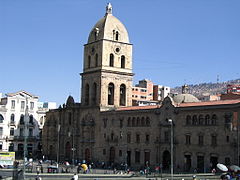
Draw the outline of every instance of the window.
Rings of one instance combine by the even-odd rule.
[[[103,149],[103,155],[106,155],[106,149]]]
[[[20,135],[19,133],[20,136],[24,136],[24,129],[22,128],[20,128]]]
[[[29,128],[29,136],[31,136],[32,138],[33,134],[33,129],[31,128]]]
[[[91,56],[88,56],[88,62],[87,67],[90,68],[91,66]]]
[[[4,118],[3,117],[0,113],[0,123],[3,123]]]
[[[72,123],[72,115],[70,111],[68,114],[68,124],[71,125]]]
[[[203,125],[203,121],[204,121],[203,115],[199,115],[198,119],[199,123],[199,125]]]
[[[7,149],[11,152],[15,151],[14,150],[14,144],[12,143],[9,144],[9,149]]]
[[[24,110],[25,104],[25,102],[23,101],[21,101],[21,110]]]
[[[140,143],[140,135],[138,134],[136,134],[136,143]]]
[[[189,115],[187,115],[186,120],[186,125],[191,125],[191,116]]]
[[[108,86],[108,105],[114,105],[114,84],[112,83],[111,82]]]
[[[123,156],[122,155],[122,150],[119,150],[119,157]]]
[[[33,125],[33,115],[30,115],[29,118],[29,124]]]
[[[96,54],[95,57],[95,67],[99,66],[98,65],[98,54]]]
[[[15,120],[15,116],[16,115],[12,114],[11,115],[10,123],[13,124],[14,124]]]
[[[171,142],[168,140],[170,140],[169,136],[170,138],[169,131],[165,131],[164,134],[164,142]]]
[[[210,124],[209,120],[210,122],[210,117],[211,116],[207,115],[205,117],[205,125],[209,125]]]
[[[129,117],[127,121],[127,126],[131,126],[131,118]]]
[[[85,89],[85,105],[89,105],[89,84],[86,84]]]
[[[110,57],[109,66],[112,67],[114,66],[114,56],[111,52]]]
[[[34,108],[34,102],[30,102],[30,110],[33,110]]]
[[[10,136],[14,136],[14,128],[11,128],[10,131]]]
[[[203,144],[203,135],[199,135],[198,138],[198,144],[202,146]]]
[[[97,85],[95,82],[93,85],[92,97],[92,101],[93,105],[96,105],[97,100],[96,96],[97,98]]]
[[[212,117],[211,123],[212,125],[216,125],[217,118],[216,114],[213,114]]]
[[[134,128],[135,124],[135,117],[133,117],[132,120],[132,125]]]
[[[0,127],[0,136],[4,135],[3,134],[3,127]]]
[[[20,125],[24,125],[24,115],[21,115],[20,118]]]
[[[2,150],[3,146],[3,144],[4,143],[0,142],[0,150]]]
[[[226,142],[229,142],[229,136],[226,136]]]
[[[11,109],[15,109],[15,100],[11,100]]]
[[[127,134],[127,143],[131,143],[131,134]]]
[[[120,87],[120,106],[125,106],[126,104],[126,87],[123,83]]]
[[[197,115],[193,115],[192,121],[192,125],[197,125],[198,121],[197,119]]]
[[[116,31],[115,40],[118,41],[119,39],[119,33],[120,32]]]
[[[140,163],[140,151],[135,151],[135,163]]]
[[[150,135],[148,134],[146,134],[146,143],[149,143],[150,139]]]
[[[121,58],[121,68],[125,68],[125,56],[122,55]]]
[[[216,146],[217,144],[217,136],[216,135],[212,135],[211,140],[211,144],[212,146]]]
[[[185,137],[186,141],[186,145],[190,145],[191,143],[191,136],[190,135],[186,135]]]
[[[148,116],[146,119],[146,126],[150,126],[150,118]]]

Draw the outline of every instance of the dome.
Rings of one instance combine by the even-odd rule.
[[[74,98],[71,96],[69,96],[67,100],[66,105],[69,106],[73,105],[75,102],[74,103]]]
[[[92,29],[89,35],[88,42],[89,43],[91,43],[97,40],[101,40],[103,39],[108,40],[112,40],[127,43],[129,43],[129,40],[128,33],[125,27],[117,18],[112,15],[112,7],[110,3],[109,3],[106,8],[106,13],[104,17],[98,21]]]
[[[179,94],[173,97],[173,101],[176,103],[182,103],[195,102],[199,102],[198,98],[190,94]]]

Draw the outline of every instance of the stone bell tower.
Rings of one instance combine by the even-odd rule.
[[[132,70],[132,44],[130,44],[127,31],[125,27],[117,18],[112,15],[112,7],[110,3],[106,6],[106,12],[104,17],[97,22],[90,32],[87,44],[84,45],[84,56],[83,73],[81,73],[82,78],[81,101],[84,106],[99,106],[102,110],[106,110],[122,106],[132,106],[132,79],[133,75]]]

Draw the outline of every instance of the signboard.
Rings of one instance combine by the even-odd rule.
[[[15,152],[6,152],[0,151],[0,165],[13,165],[13,164],[15,160]]]

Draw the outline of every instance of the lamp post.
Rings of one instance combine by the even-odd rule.
[[[171,127],[171,180],[173,180],[173,121],[174,120],[170,119],[167,121],[170,123]]]

